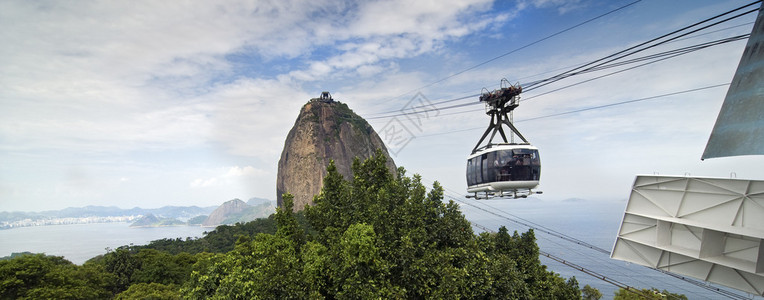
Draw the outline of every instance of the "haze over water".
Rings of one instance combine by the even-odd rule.
[[[199,226],[185,226],[138,228],[129,227],[130,223],[93,223],[89,224],[58,225],[29,227],[23,227],[6,230],[0,230],[0,256],[7,256],[15,253],[27,251],[35,253],[44,253],[49,255],[62,256],[76,264],[81,264],[93,257],[106,253],[106,247],[114,249],[120,246],[132,244],[137,245],[143,245],[153,240],[168,238],[202,237],[204,232],[213,229]]]
[[[466,200],[471,204],[507,218],[499,217],[457,201],[468,220],[496,231],[501,226],[506,226],[511,231],[525,232],[529,228],[512,221],[531,222],[608,250],[612,249],[626,203],[625,201],[591,201],[583,200],[558,202],[535,199],[511,199],[482,201]],[[202,237],[204,232],[213,229],[195,226],[160,227],[154,228],[131,228],[128,223],[99,223],[93,224],[61,225],[15,228],[8,230],[0,230],[0,256],[6,256],[12,253],[25,251],[61,256],[77,264],[81,264],[93,257],[106,253],[106,249],[132,244],[143,245],[153,240],[168,238]],[[536,230],[535,235],[541,250],[633,287],[665,289],[675,293],[685,294],[691,299],[718,299],[720,295],[641,266],[611,259],[607,255]],[[617,288],[603,281],[542,256],[540,261],[551,270],[567,278],[575,276],[581,287],[588,284],[600,290],[604,299],[611,299]],[[474,228],[478,234],[480,229]]]

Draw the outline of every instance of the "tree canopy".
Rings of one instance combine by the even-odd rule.
[[[599,299],[603,294],[587,285],[581,290],[575,277],[566,279],[548,270],[540,262],[534,231],[510,233],[504,226],[495,233],[483,232],[476,235],[454,201],[443,202],[443,189],[436,181],[428,191],[417,174],[409,178],[402,166],[394,174],[386,167],[384,155],[379,153],[363,162],[356,160],[353,164],[354,178],[343,179],[332,162],[328,167],[322,191],[313,198],[315,204],[298,213],[293,212],[293,196],[284,194],[283,205],[269,218],[252,222],[220,227],[200,239],[159,240],[144,246],[123,246],[90,260],[80,267],[60,257],[26,253],[0,262],[0,299],[136,299],[367,299],[371,298],[444,299],[466,298],[495,299]],[[687,297],[653,289],[642,291],[658,299]],[[615,294],[616,299],[632,299],[637,294],[623,290]]]
[[[576,278],[566,280],[540,264],[533,231],[510,235],[504,227],[496,234],[484,233],[477,236],[454,202],[443,203],[443,188],[436,182],[428,192],[418,175],[407,177],[405,169],[399,168],[395,176],[385,166],[386,159],[381,152],[363,162],[356,160],[352,166],[354,177],[346,181],[331,162],[328,167],[322,191],[314,197],[314,205],[305,209],[307,224],[300,224],[292,210],[292,196],[284,194],[284,204],[275,215],[277,230],[275,234],[259,234],[251,239],[239,239],[233,252],[212,256],[198,262],[182,291],[184,296],[192,299],[285,298],[337,298],[342,299],[403,298],[576,299],[581,297]]]

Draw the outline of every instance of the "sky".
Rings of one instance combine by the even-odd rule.
[[[0,211],[37,211],[91,205],[152,208],[170,205],[213,206],[234,198],[276,198],[277,164],[288,132],[305,102],[326,90],[367,120],[381,134],[393,124],[405,129],[407,144],[386,140],[397,165],[429,182],[437,180],[453,193],[466,193],[465,167],[467,158],[489,121],[475,97],[439,104],[444,101],[495,89],[502,78],[521,85],[553,75],[748,3],[744,1],[670,1],[644,0],[577,27],[569,28],[634,1],[562,0],[336,1],[69,1],[0,1],[0,144]],[[763,158],[752,156],[699,160],[727,90],[726,86],[539,119],[532,118],[729,83],[745,46],[743,39],[548,93],[553,90],[605,73],[577,76],[522,94],[523,100],[513,115],[517,128],[540,150],[542,170],[540,201],[560,201],[571,198],[624,202],[637,173],[764,179]],[[750,32],[756,14],[750,14],[656,49],[655,53]],[[414,105],[436,109],[413,118],[383,116]],[[470,102],[478,104],[452,109],[445,107]]]

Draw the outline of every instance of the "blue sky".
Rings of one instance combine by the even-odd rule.
[[[365,118],[405,107],[417,93],[432,103],[496,88],[501,77],[523,84],[598,58],[747,3],[743,1],[642,1],[622,10],[453,77],[444,78],[633,1],[556,0],[500,1],[475,0],[433,1],[318,1],[121,2],[95,1],[68,3],[53,1],[3,1],[0,8],[0,142],[0,211],[31,211],[90,205],[157,207],[168,205],[217,205],[233,198],[274,198],[277,163],[287,134],[303,104],[325,89]],[[572,198],[621,202],[628,196],[635,173],[728,177],[732,171],[739,178],[764,179],[760,156],[699,160],[726,92],[724,87],[526,122],[521,120],[535,117],[730,82],[746,42],[740,40],[534,98],[546,89],[528,92],[514,116],[520,131],[541,150],[543,202]],[[453,192],[465,192],[464,166],[466,158],[489,121],[478,105],[433,112],[412,130],[411,142],[396,151],[395,162],[429,180],[438,180]],[[664,46],[660,51],[750,32],[754,14],[715,27],[720,30]],[[546,91],[586,79],[583,75],[550,86]],[[391,119],[369,119],[379,132]]]

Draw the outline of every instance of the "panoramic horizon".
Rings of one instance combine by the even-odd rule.
[[[304,103],[326,91],[369,122],[386,143],[396,164],[421,175],[427,186],[438,180],[450,194],[466,195],[465,160],[489,123],[476,94],[498,88],[502,77],[524,86],[750,3],[746,1],[662,1],[534,0],[506,1],[473,0],[444,2],[372,1],[355,2],[313,1],[185,3],[130,2],[46,3],[15,1],[0,3],[0,23],[4,28],[0,50],[0,179],[0,211],[43,211],[90,205],[151,208],[167,206],[214,206],[235,198],[276,199],[277,164],[287,135]],[[632,64],[573,77],[521,94],[521,103],[513,115],[518,129],[540,152],[542,171],[539,201],[552,202],[578,198],[594,201],[626,201],[636,174],[686,175],[764,180],[760,157],[746,156],[700,160],[747,40],[739,39],[632,69]],[[756,14],[749,14],[664,44],[630,59],[750,33]],[[384,138],[393,124],[405,132],[404,141]],[[421,110],[415,115],[399,114],[408,107]],[[598,78],[617,69],[624,72]]]

